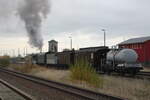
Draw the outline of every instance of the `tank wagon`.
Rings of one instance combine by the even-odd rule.
[[[114,49],[110,50],[107,54],[107,67],[106,65],[105,70],[109,70],[109,72],[113,71],[120,72],[123,74],[126,73],[137,74],[135,73],[140,72],[138,71],[142,69],[141,63],[140,65],[137,61],[138,57],[138,54],[132,49]]]

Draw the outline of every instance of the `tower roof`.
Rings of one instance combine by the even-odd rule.
[[[59,43],[57,41],[53,40],[47,42],[52,42]]]

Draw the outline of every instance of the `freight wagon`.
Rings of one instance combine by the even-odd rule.
[[[86,61],[93,67],[98,71],[102,70],[104,66],[105,64],[106,66],[106,55],[109,50],[109,48],[107,47],[92,47],[88,48],[82,48],[79,50],[75,52],[75,57],[74,55],[75,62],[76,62],[81,59]]]

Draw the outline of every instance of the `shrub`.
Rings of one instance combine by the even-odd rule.
[[[84,81],[89,84],[95,87],[101,87],[103,84],[103,79],[98,75],[93,67],[91,67],[89,63],[85,60],[81,60],[77,61],[73,66],[72,64],[70,69],[71,73],[71,76],[70,76],[72,80]]]
[[[32,69],[36,68],[36,65],[28,63],[24,63],[26,64],[17,65],[13,65],[13,69],[14,69],[23,73],[28,73],[32,71]]]
[[[9,66],[10,62],[9,56],[4,56],[0,58],[0,65],[4,67]]]

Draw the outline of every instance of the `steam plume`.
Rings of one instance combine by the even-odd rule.
[[[43,45],[43,38],[41,33],[41,29],[42,19],[45,18],[46,18],[47,14],[48,16],[50,6],[49,5],[49,1],[47,0],[24,0],[23,6],[22,4],[18,9],[18,13],[20,17],[25,23],[25,27],[29,37],[29,41],[30,45],[37,48],[41,50]]]

